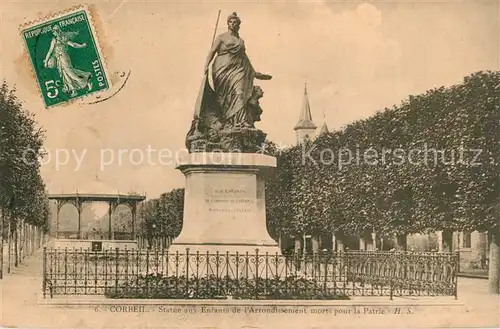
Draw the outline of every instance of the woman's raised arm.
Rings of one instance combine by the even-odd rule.
[[[67,44],[72,47],[75,48],[82,48],[86,47],[86,43],[80,44],[75,42],[69,41],[68,40]]]
[[[264,74],[259,72],[255,72],[255,78],[259,80],[271,80],[272,78],[272,76],[267,74]]]
[[[204,67],[204,73],[206,74],[208,71],[209,66],[215,55],[218,51],[221,43],[222,43],[221,37],[219,35],[215,40],[209,53]]]

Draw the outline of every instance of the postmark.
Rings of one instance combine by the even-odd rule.
[[[96,94],[109,89],[111,85],[111,81],[107,72],[104,59],[92,20],[92,16],[87,6],[79,6],[60,13],[22,25],[20,30],[26,46],[26,50],[46,108],[69,102],[92,94]]]

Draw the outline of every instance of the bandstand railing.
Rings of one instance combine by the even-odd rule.
[[[276,254],[248,253],[213,253],[169,253],[165,250],[120,249],[97,251],[78,249],[44,249],[43,256],[43,297],[58,295],[104,295],[110,298],[152,298],[197,299],[229,298],[242,299],[336,299],[350,296],[457,296],[457,281],[458,255],[454,253],[376,252],[365,251],[325,252],[314,254],[284,256]]]

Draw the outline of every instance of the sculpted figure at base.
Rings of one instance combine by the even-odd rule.
[[[186,146],[191,151],[208,151],[215,149],[228,151],[237,150],[244,152],[253,152],[260,147],[265,140],[265,134],[254,127],[254,123],[259,120],[262,110],[258,101],[264,94],[260,87],[254,85],[254,79],[271,80],[272,76],[257,72],[253,67],[246,53],[244,40],[240,37],[239,32],[241,21],[235,12],[227,18],[228,32],[217,36],[208,55],[204,70],[204,77],[199,97],[196,104],[194,119],[186,140]],[[208,78],[209,67],[212,61],[212,72],[213,90],[210,86]]]

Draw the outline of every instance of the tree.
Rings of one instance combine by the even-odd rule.
[[[31,236],[26,234],[28,225],[34,225],[46,230],[48,225],[49,209],[45,186],[40,175],[40,155],[44,137],[42,129],[37,129],[34,116],[24,109],[15,94],[15,89],[10,89],[4,80],[0,87],[0,209],[1,231],[0,255],[3,255],[3,241],[5,226],[11,229],[6,233],[9,241],[14,237],[15,242],[15,265],[21,260],[19,251],[23,251],[23,246]],[[3,258],[0,258],[0,279],[2,276]],[[18,238],[20,232],[23,232],[22,240]]]
[[[138,211],[140,223],[139,226],[139,234],[147,237],[150,245],[152,244],[152,238],[167,239],[172,239],[176,237],[180,234],[182,228],[184,199],[184,189],[175,189],[169,192],[164,193],[158,198],[148,200],[141,205]]]

